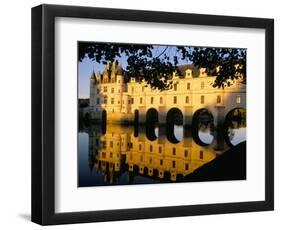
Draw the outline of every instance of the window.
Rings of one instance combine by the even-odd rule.
[[[163,98],[161,96],[160,98],[160,104],[164,103],[163,102]]]
[[[98,95],[100,92],[100,90],[98,89],[96,91]]]
[[[176,166],[176,161],[172,161],[172,167],[175,168]]]
[[[204,82],[201,82],[201,89],[204,89]]]
[[[107,86],[105,86],[103,90],[105,92],[107,92]]]
[[[139,150],[143,149],[142,148],[142,145],[140,143],[139,145]]]
[[[111,93],[114,93],[114,88],[111,88]]]
[[[159,153],[162,153],[162,148],[163,147],[159,146]]]
[[[149,158],[149,163],[152,164],[152,157]]]
[[[186,104],[189,104],[189,96],[186,96],[185,100]]]
[[[129,97],[128,102],[129,105],[131,101],[131,100]]]
[[[142,86],[142,92],[144,92],[144,86]]]
[[[177,91],[177,84],[174,84],[174,91]]]
[[[203,159],[203,152],[204,151],[200,150],[200,159]]]
[[[176,97],[175,95],[173,100],[175,105],[177,102],[177,96]]]
[[[131,104],[134,104],[134,98],[131,98]]]
[[[205,102],[205,101],[204,98],[205,100],[204,96],[201,96],[201,104],[204,104]]]
[[[217,95],[217,104],[220,104],[221,102],[221,96],[219,95]]]
[[[185,170],[189,170],[189,164],[187,162],[185,165]]]
[[[172,152],[174,156],[175,154],[176,156],[176,148],[173,148]]]
[[[188,150],[185,150],[184,152],[184,156],[187,157],[188,157]]]
[[[236,95],[236,103],[239,104],[241,103],[241,98],[239,94],[237,97]]]
[[[151,104],[153,104],[153,102],[154,98],[152,96],[151,98]]]
[[[143,159],[143,156],[140,156],[140,160],[142,163]]]
[[[104,99],[104,104],[107,104],[107,96],[105,96]]]
[[[111,149],[113,146],[113,142],[111,140],[110,145]]]
[[[191,86],[191,84],[189,83],[187,83],[187,90],[190,90]]]
[[[110,153],[110,158],[114,157],[113,156],[113,153],[111,151]]]
[[[106,152],[102,152],[102,158],[106,158]]]
[[[160,165],[163,165],[163,159],[160,159]]]
[[[140,104],[142,104],[142,100],[143,100],[141,96],[140,98]]]
[[[100,102],[100,98],[97,98],[96,103],[97,104],[101,103]]]
[[[131,90],[132,93],[134,93],[134,87],[132,87]]]
[[[150,146],[150,152],[154,151],[153,150],[153,146],[151,144]]]
[[[114,98],[111,98],[111,104],[114,104]]]

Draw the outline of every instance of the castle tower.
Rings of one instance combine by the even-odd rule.
[[[101,81],[101,77],[99,72],[97,77],[93,69],[93,72],[90,78],[90,87],[89,92],[90,96],[90,100],[89,104],[90,108],[90,113],[91,119],[99,119],[100,114],[98,113],[101,113],[101,101],[100,86],[99,82]]]
[[[122,116],[122,105],[123,101],[122,97],[126,87],[125,86],[123,72],[121,64],[116,61],[111,63],[107,63],[102,73],[98,73],[96,77],[94,73],[93,73],[90,80],[91,81],[90,88],[90,105],[95,117],[101,118],[103,111],[106,111],[106,115],[107,121],[111,121],[118,120],[124,116],[124,113]]]

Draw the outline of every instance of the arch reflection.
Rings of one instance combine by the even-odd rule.
[[[224,134],[225,140],[229,146],[234,146],[240,143],[241,142],[246,140],[246,109],[242,108],[235,108],[233,109],[227,113],[224,123]]]
[[[177,108],[173,108],[169,110],[166,117],[166,125],[167,139],[172,143],[177,143],[181,141],[183,137],[183,115],[181,111]]]
[[[197,144],[202,146],[206,146],[212,143],[214,139],[214,130],[215,132],[214,123],[214,118],[211,112],[204,108],[196,111],[193,116],[192,121],[192,135],[194,140]]]

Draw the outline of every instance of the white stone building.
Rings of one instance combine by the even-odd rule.
[[[158,120],[159,124],[165,124],[167,120],[167,114],[172,110],[177,111],[183,115],[183,125],[190,125],[193,115],[197,112],[203,109],[207,109],[213,115],[215,124],[223,120],[227,113],[236,108],[246,108],[246,85],[237,80],[229,87],[219,89],[212,86],[215,76],[207,76],[204,68],[197,69],[192,65],[185,65],[179,66],[180,73],[178,77],[175,73],[172,77],[172,85],[171,89],[162,91],[153,89],[144,82],[140,83],[131,78],[129,82],[126,82],[121,65],[116,62],[107,65],[102,73],[92,74],[90,81],[90,106],[89,110],[91,119],[96,120],[101,120],[103,116],[109,122],[125,123],[134,121],[136,118],[139,123],[143,123],[146,121],[147,113],[152,110],[157,112]]]

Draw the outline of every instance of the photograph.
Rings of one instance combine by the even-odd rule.
[[[77,41],[78,86],[77,111],[78,116],[77,179],[77,187],[148,184],[184,182],[196,182],[238,180],[246,180],[246,97],[246,48],[228,47],[199,47],[190,45],[138,44],[86,41]]]
[[[241,213],[240,217],[249,220],[248,212],[260,212],[250,215],[255,219],[265,211],[274,210],[274,19],[265,14],[258,14],[249,6],[253,15],[239,14],[206,14],[193,11],[169,11],[174,5],[162,11],[157,4],[152,8],[143,9],[123,7],[118,3],[119,8],[109,7],[75,6],[42,4],[32,8],[31,33],[31,165],[31,221],[41,225],[73,224],[94,222],[136,220],[158,218],[178,219],[171,217],[198,216],[199,224],[204,215],[212,215],[212,220],[219,214]],[[226,227],[232,220],[224,219]],[[213,9],[217,13],[217,4]],[[267,227],[268,221],[262,221]]]

